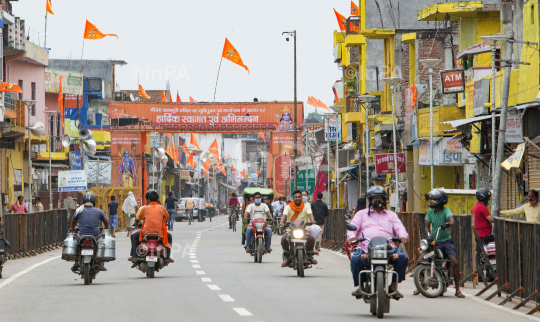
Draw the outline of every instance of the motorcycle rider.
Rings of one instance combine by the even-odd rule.
[[[487,207],[489,204],[491,197],[491,193],[487,188],[483,188],[476,191],[476,197],[478,202],[472,209],[472,213],[474,217],[474,227],[482,243],[482,244],[477,243],[476,248],[476,260],[479,268],[481,265],[481,261],[482,247],[490,242],[494,241],[494,237],[492,233],[493,228],[492,224],[494,220]],[[491,275],[488,269],[486,276],[487,281],[492,282],[494,278]]]
[[[404,226],[395,212],[386,209],[387,194],[383,187],[377,186],[373,186],[367,191],[368,204],[369,208],[360,210],[350,222],[357,227],[357,231],[347,231],[347,237],[350,243],[356,241],[359,236],[364,238],[371,239],[377,237],[392,238],[395,234],[404,243],[408,242],[409,236]],[[359,243],[351,258],[351,270],[354,282],[354,286],[359,288],[351,294],[354,296],[360,296],[360,286],[364,283],[360,283],[359,278],[360,271],[367,269],[368,261],[361,256],[368,253],[368,241],[364,241],[363,243]],[[398,278],[396,281],[396,275],[392,274],[392,282],[390,286],[390,293],[397,291],[397,284],[402,282],[405,278],[405,273],[408,263],[408,256],[403,250],[394,247],[389,253],[389,263],[394,265],[394,270],[398,273]],[[399,293],[394,297],[398,299],[404,296]],[[398,258],[393,258],[392,254],[398,254]],[[362,279],[367,278],[363,274]]]
[[[455,296],[459,298],[465,298],[459,287],[460,279],[460,267],[457,258],[457,254],[451,238],[450,229],[441,229],[438,236],[437,235],[437,231],[440,226],[447,224],[451,227],[454,225],[454,219],[450,210],[450,209],[444,206],[448,201],[448,196],[443,190],[434,189],[429,194],[429,206],[430,208],[425,218],[425,229],[426,233],[431,233],[432,238],[438,237],[435,245],[442,248],[444,253],[447,255],[452,265],[453,272],[456,290]],[[422,261],[425,255],[425,251],[421,251],[418,262]],[[418,290],[414,290],[413,295],[416,295],[420,294]]]
[[[137,248],[146,234],[151,233],[157,233],[161,239],[164,247],[167,249],[167,254],[165,260],[166,264],[175,262],[170,258],[172,239],[172,235],[167,232],[167,219],[169,218],[169,214],[164,206],[158,204],[159,196],[158,192],[154,190],[148,190],[145,196],[147,201],[149,204],[140,208],[138,213],[136,219],[143,221],[143,224],[141,230],[132,234],[131,241],[132,246],[129,261],[134,262],[131,268],[135,268],[137,264],[136,260],[137,258]]]
[[[93,236],[99,239],[100,237],[99,224],[101,220],[104,225],[105,229],[109,229],[109,222],[101,209],[95,207],[96,201],[97,199],[94,193],[90,192],[86,192],[82,199],[84,207],[81,212],[77,211],[72,220],[70,227],[71,231],[76,231],[77,222],[79,226],[78,236]],[[78,261],[76,260],[71,270],[77,270],[79,267]],[[98,264],[101,271],[108,271],[103,265],[103,261]]]
[[[266,215],[273,221],[273,217],[266,203],[262,203],[261,193],[257,192],[253,194],[254,199],[254,203],[250,204],[246,209],[244,216],[244,220],[247,225],[249,222],[249,218],[254,219],[266,219]],[[265,249],[268,253],[272,251],[271,246],[271,241],[272,233],[271,229],[267,224],[265,232]],[[245,248],[247,253],[251,253],[251,242],[252,228],[251,226],[247,226],[246,231],[246,246]]]
[[[285,207],[281,221],[280,226],[284,226],[286,222],[290,222],[296,220],[301,220],[308,224],[308,218],[313,224],[315,222],[310,205],[303,202],[302,199],[302,194],[300,190],[295,190],[293,193],[293,201]],[[282,264],[282,267],[286,267],[292,262],[289,258],[291,255],[290,248],[290,244],[288,240],[288,236],[291,232],[285,232],[281,240],[281,244],[283,249],[283,253],[285,260]],[[313,253],[315,244],[315,239],[309,233],[309,226],[306,229],[306,250],[308,253]],[[314,259],[310,259],[311,263],[315,265],[319,263]]]

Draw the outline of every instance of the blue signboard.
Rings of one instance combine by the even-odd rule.
[[[71,170],[81,170],[82,168],[81,156],[79,151],[71,151],[73,152],[69,152],[69,161],[71,168]]]

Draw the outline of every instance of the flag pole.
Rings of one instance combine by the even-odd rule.
[[[44,47],[46,48],[47,32],[47,21],[48,13],[46,10],[45,21],[45,30]]]
[[[218,70],[216,82],[215,89],[214,97],[213,102],[215,102],[215,98],[217,90],[217,86],[218,82],[220,69],[223,57],[221,57],[220,64]]]

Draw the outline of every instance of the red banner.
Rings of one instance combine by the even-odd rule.
[[[288,156],[281,155],[274,158],[273,167],[274,178],[273,182],[274,196],[277,197],[287,197],[287,183],[290,179],[290,175],[291,163],[292,158]]]
[[[396,162],[394,162],[394,153],[390,154],[376,154],[375,156],[376,174],[394,174],[396,167]],[[406,173],[406,158],[404,153],[397,153],[397,157],[398,161],[397,163],[398,173]]]
[[[271,142],[270,153],[274,155],[278,155],[286,153],[289,155],[294,155],[293,146],[293,136],[294,136],[293,132],[282,133],[280,132],[271,132]],[[302,132],[298,130],[297,143],[297,155],[302,155],[303,150],[302,141]]]
[[[112,178],[113,186],[129,188],[134,187],[141,187],[142,170],[141,161],[141,143],[140,134],[138,133],[129,134],[116,132],[111,132],[111,155],[113,163],[113,169]]]

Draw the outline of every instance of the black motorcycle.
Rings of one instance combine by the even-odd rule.
[[[420,243],[420,249],[427,252],[426,253],[423,260],[419,262],[415,270],[413,279],[416,287],[419,292],[426,297],[433,298],[441,296],[447,291],[447,287],[454,283],[453,272],[451,263],[441,247],[435,246],[435,242],[441,230],[448,228],[448,223],[439,227],[436,234],[435,239],[428,233],[426,238],[422,239]]]
[[[357,298],[363,298],[364,302],[370,304],[370,312],[379,318],[383,318],[385,313],[390,313],[390,299],[394,299],[398,300],[401,296],[397,289],[394,292],[390,293],[388,282],[392,279],[390,275],[395,274],[397,279],[397,272],[393,271],[393,265],[389,264],[389,253],[392,249],[390,241],[398,243],[402,240],[395,238],[376,237],[372,239],[360,238],[351,244],[361,243],[367,240],[369,242],[367,254],[363,254],[368,263],[368,269],[360,272],[360,281],[363,274],[365,274],[365,282],[361,283],[360,288],[360,294]],[[357,227],[351,224],[347,224],[346,227],[348,231],[357,231]]]
[[[297,271],[297,276],[304,277],[304,270],[312,267],[311,260],[313,257],[313,251],[307,252],[306,245],[307,241],[306,234],[306,227],[311,225],[311,223],[306,223],[301,220],[295,220],[291,222],[285,223],[285,227],[289,227],[290,231],[287,237],[290,247],[291,256],[289,258],[292,262],[287,266],[294,269]],[[284,260],[286,259],[284,256]]]
[[[0,278],[2,278],[2,272],[3,264],[7,261],[7,257],[6,255],[7,251],[11,246],[9,242],[5,239],[3,237],[3,230],[4,229],[0,230]]]

